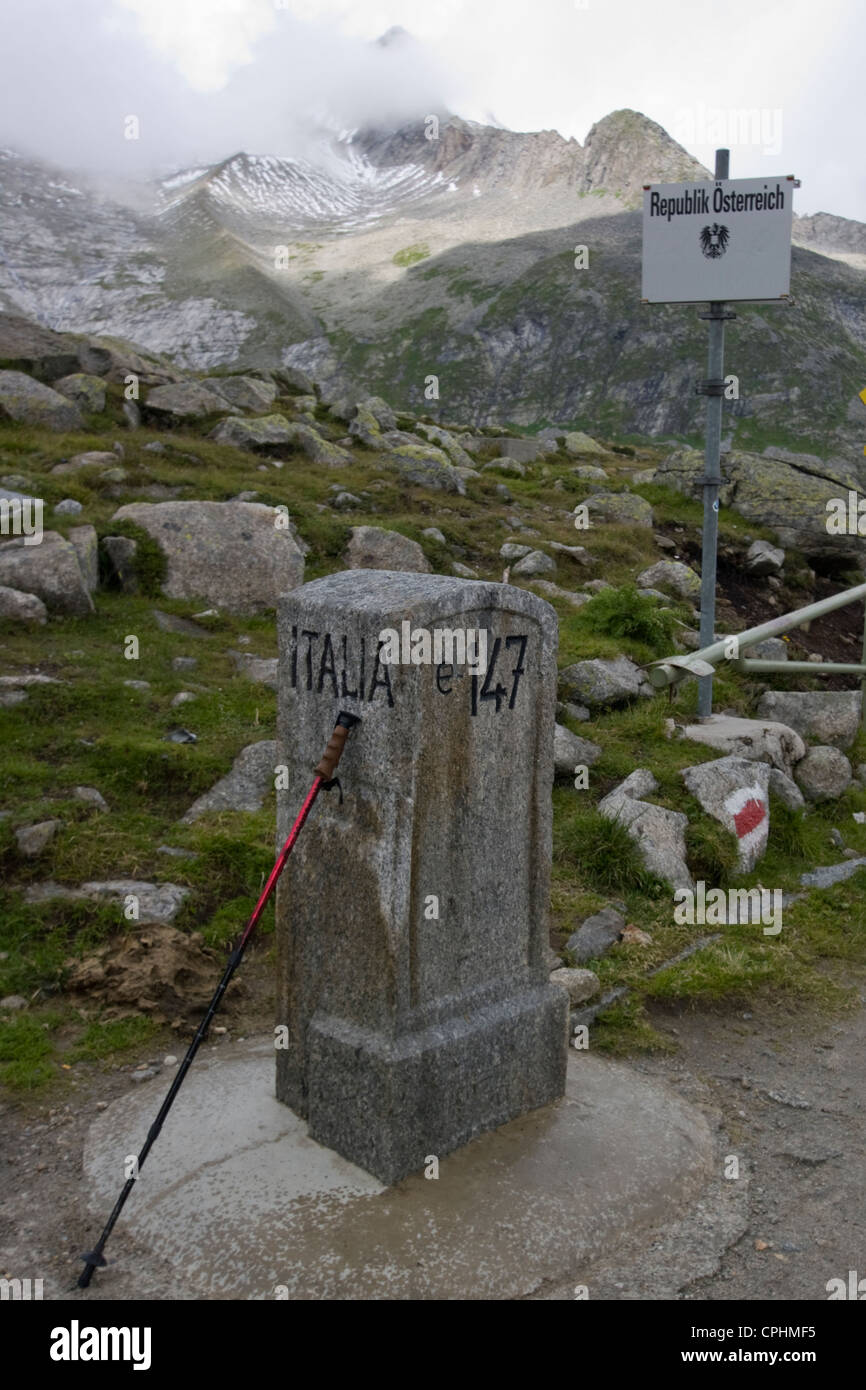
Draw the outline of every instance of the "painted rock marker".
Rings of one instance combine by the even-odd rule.
[[[548,603],[512,586],[392,571],[353,571],[308,583],[282,598],[279,607],[279,761],[287,767],[287,787],[277,795],[280,837],[309,786],[310,774],[340,708],[360,715],[339,769],[345,797],[321,796],[279,886],[277,908],[279,1023],[287,1028],[287,1045],[277,1048],[277,1096],[308,1120],[310,1135],[390,1184],[515,1116],[559,1098],[564,1092],[567,1045],[567,996],[548,982],[545,961],[551,845],[556,618]],[[380,635],[387,629],[402,634],[430,632],[430,644],[417,638],[414,649],[422,657],[428,650],[459,657],[459,641],[448,646],[448,634],[486,632],[486,668],[453,660],[392,663]]]

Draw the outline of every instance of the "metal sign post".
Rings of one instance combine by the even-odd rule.
[[[708,313],[700,315],[709,322],[707,379],[699,384],[698,393],[707,395],[707,408],[705,446],[705,471],[703,479],[703,517],[701,569],[700,648],[709,647],[714,642],[719,508],[719,493],[721,480],[720,455],[722,416],[722,399],[724,391],[724,336],[726,319],[736,317],[732,312],[726,312],[724,301],[712,301]],[[698,717],[707,717],[712,714],[713,676],[699,679],[698,702]],[[715,156],[715,179],[729,178],[729,150],[717,148]]]
[[[792,188],[800,186],[793,176],[730,181],[728,149],[716,150],[714,182],[644,185],[642,303],[709,303],[709,312],[700,315],[709,323],[708,376],[698,384],[697,392],[707,396],[704,475],[700,480],[703,490],[700,639],[701,650],[714,642],[719,498],[722,399],[725,393],[724,362],[724,324],[737,316],[726,308],[726,301],[779,301],[789,297],[792,217]],[[699,680],[698,713],[701,718],[712,714],[712,675]]]

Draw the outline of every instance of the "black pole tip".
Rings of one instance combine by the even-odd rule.
[[[79,1258],[85,1262],[85,1268],[77,1282],[77,1286],[81,1288],[87,1288],[91,1281],[94,1270],[98,1267],[106,1267],[107,1261],[103,1255],[93,1251],[83,1253]]]
[[[346,711],[341,711],[337,718],[337,724],[349,729],[361,721],[361,717],[350,712]]]

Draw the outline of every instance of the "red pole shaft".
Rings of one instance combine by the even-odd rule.
[[[258,922],[264,909],[313,805],[323,782],[322,775],[317,775],[314,780],[291,830],[273,867],[257,903],[249,919],[238,944],[239,950],[243,948]]]

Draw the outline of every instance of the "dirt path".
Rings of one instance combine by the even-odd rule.
[[[640,1234],[561,1285],[538,1290],[535,1299],[573,1299],[575,1283],[586,1283],[591,1299],[827,1300],[827,1280],[866,1274],[866,982],[859,977],[859,1007],[828,1022],[813,1014],[779,1009],[655,1016],[656,1025],[676,1037],[678,1053],[632,1059],[635,1069],[663,1080],[709,1114],[719,1136],[719,1176],[714,1188],[674,1229]],[[148,1085],[158,1106],[168,1072],[141,1083],[132,1082],[132,1067],[140,1061],[160,1062],[154,1045],[143,1056],[111,1070],[79,1066],[71,1099],[58,1102],[5,1103],[0,1112],[3,1136],[0,1152],[0,1275],[44,1280],[44,1298],[101,1297],[97,1283],[83,1296],[74,1289],[77,1253],[97,1236],[101,1220],[84,1212],[81,1158],[88,1126],[100,1109],[135,1084]],[[112,1239],[112,1298],[187,1298],[181,1271],[168,1270],[120,1231]],[[208,1048],[231,1050],[240,1027],[208,1043]],[[739,1159],[740,1178],[724,1177],[725,1157]]]

